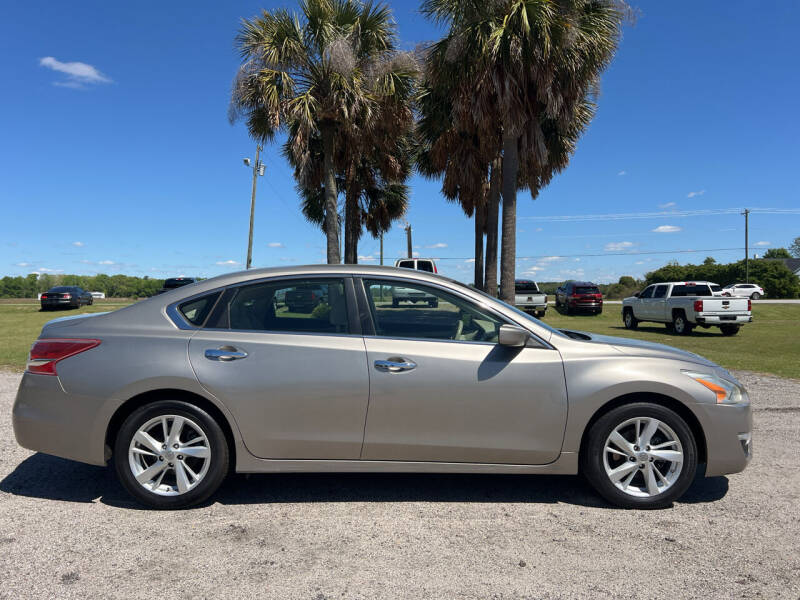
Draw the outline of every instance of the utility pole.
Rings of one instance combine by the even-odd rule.
[[[413,258],[412,245],[412,230],[410,224],[406,223],[405,229],[407,238],[407,258]]]
[[[260,159],[260,152],[262,149],[262,145],[257,145],[257,149],[255,157],[255,161],[252,167],[253,172],[249,228],[248,246],[246,264],[246,269],[250,269],[252,262],[252,252],[255,202],[256,198],[257,176],[263,176],[264,172],[264,166]],[[244,161],[245,166],[250,167],[251,162],[249,158],[245,158]]]
[[[745,209],[741,214],[745,216],[745,257],[746,277],[745,279],[746,283],[749,283],[749,213],[750,213],[749,209]]]

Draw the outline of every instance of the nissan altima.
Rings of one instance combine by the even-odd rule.
[[[350,265],[249,270],[201,281],[114,311],[49,321],[32,347],[12,412],[16,440],[25,448],[96,465],[113,464],[123,485],[137,501],[155,508],[181,508],[204,501],[217,490],[228,472],[435,472],[448,473],[583,474],[605,500],[625,508],[667,507],[687,490],[700,463],[709,477],[743,470],[751,458],[751,412],[747,391],[729,372],[702,357],[663,345],[556,329],[473,288],[435,274],[398,268]],[[306,289],[320,289],[323,300],[309,312],[291,311],[285,300]],[[392,305],[395,287],[436,299],[426,306]]]

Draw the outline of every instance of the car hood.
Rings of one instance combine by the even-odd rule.
[[[629,356],[660,358],[691,362],[711,367],[718,367],[717,364],[697,354],[682,350],[666,345],[634,339],[600,335],[586,332],[569,332],[581,337],[574,338],[590,343],[603,344],[611,346],[620,352]]]

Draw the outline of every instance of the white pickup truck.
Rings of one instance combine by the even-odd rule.
[[[741,325],[752,321],[750,300],[746,298],[726,298],[714,295],[710,282],[670,282],[650,285],[641,292],[623,300],[622,316],[625,327],[634,330],[643,321],[665,323],[668,329],[680,335],[690,334],[696,325],[706,328],[713,326],[720,327],[722,334],[727,336],[736,335]]]
[[[517,279],[515,282],[515,306],[529,312],[533,312],[537,318],[544,317],[547,307],[547,296],[539,291],[537,283],[533,281]]]

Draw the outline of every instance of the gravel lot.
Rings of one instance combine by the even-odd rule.
[[[682,502],[667,510],[641,512],[610,509],[577,477],[527,476],[264,475],[231,477],[212,504],[182,512],[148,512],[131,503],[111,471],[25,451],[15,444],[9,414],[20,375],[0,372],[0,598],[298,598],[317,600],[340,598],[660,598],[731,597],[800,598],[800,472],[800,381],[737,372],[750,391],[755,411],[754,461],[742,475],[697,480]]]

